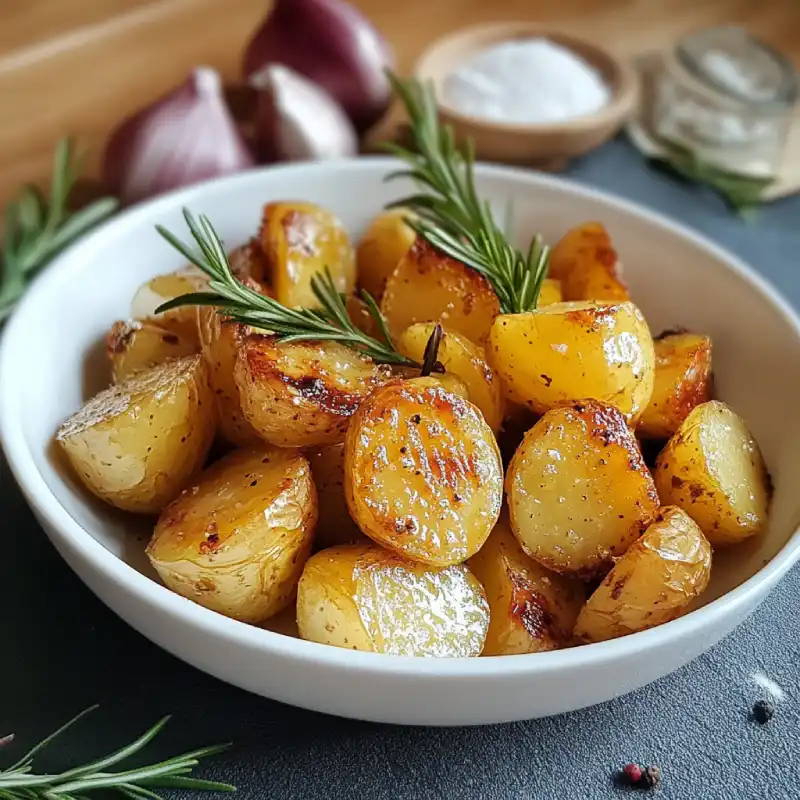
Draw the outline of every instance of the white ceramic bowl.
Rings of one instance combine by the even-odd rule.
[[[792,390],[800,388],[800,320],[776,292],[735,257],[669,220],[601,193],[561,180],[507,168],[482,166],[478,170],[480,192],[500,205],[512,199],[520,240],[539,229],[552,242],[570,225],[597,218],[607,225],[622,256],[633,295],[655,330],[683,325],[712,335],[718,391],[747,421],[761,445],[776,486],[770,529],[764,536],[715,557],[712,582],[703,607],[658,628],[609,642],[544,654],[474,659],[416,659],[355,652],[304,642],[224,618],[170,592],[155,580],[142,553],[148,532],[128,518],[92,501],[54,456],[50,440],[57,427],[105,378],[99,343],[113,320],[126,317],[134,290],[149,277],[181,267],[181,257],[154,232],[156,222],[183,234],[182,206],[207,214],[230,247],[253,234],[264,201],[291,198],[312,200],[337,212],[355,237],[382,206],[409,187],[382,181],[395,164],[378,159],[298,165],[257,171],[184,190],[127,211],[70,250],[37,281],[6,329],[0,353],[0,434],[10,465],[40,523],[68,563],[101,599],[141,633],[192,665],[255,693],[303,707],[345,716],[393,723],[472,724],[517,720],[577,709],[629,692],[684,665],[734,629],[758,604],[799,557],[800,406]],[[37,580],[36,564],[29,564],[30,580]]]

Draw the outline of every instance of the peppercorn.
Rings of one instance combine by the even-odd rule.
[[[763,725],[770,721],[774,715],[775,711],[774,705],[770,702],[766,700],[758,700],[753,707],[753,717],[756,722]]]
[[[659,767],[654,765],[650,765],[645,770],[642,779],[642,784],[647,788],[653,788],[658,786],[661,781],[661,771]]]

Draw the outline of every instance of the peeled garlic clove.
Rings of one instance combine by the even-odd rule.
[[[124,203],[133,203],[185,185],[251,168],[255,162],[226,106],[220,77],[216,71],[207,67],[197,67],[185,83],[148,107],[141,110],[120,124],[110,137],[105,154],[103,171],[106,184]]]
[[[357,135],[350,121],[335,101],[323,90],[288,68],[275,64],[266,67],[261,74],[261,88],[255,124],[256,148],[261,161],[283,161],[345,157],[354,155],[358,148]]]

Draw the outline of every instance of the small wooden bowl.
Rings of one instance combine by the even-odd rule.
[[[534,165],[550,169],[562,169],[571,158],[582,155],[598,147],[616,134],[635,107],[638,94],[637,76],[633,68],[595,44],[531,22],[519,22],[475,26],[455,32],[437,41],[423,55],[414,69],[417,77],[434,84],[441,120],[452,127],[458,141],[473,138],[477,155],[481,160]],[[597,112],[558,123],[529,124],[505,123],[465,114],[448,105],[443,99],[443,85],[446,78],[474,54],[500,42],[528,38],[545,38],[573,51],[598,70],[611,89],[612,95],[610,102]]]

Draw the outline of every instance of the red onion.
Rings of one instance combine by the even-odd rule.
[[[210,178],[241,171],[254,166],[255,162],[226,106],[220,77],[216,71],[206,66],[195,69],[184,84],[121,123],[111,135],[105,154],[103,172],[108,186],[124,203],[133,203],[175,188]]]
[[[243,64],[244,78],[258,88],[261,82],[261,73],[265,66],[276,63],[285,65],[322,87],[341,105],[359,132],[365,131],[383,115],[389,104],[391,92],[384,69],[393,65],[391,50],[374,26],[355,8],[342,0],[276,0],[272,10],[246,48]]]

